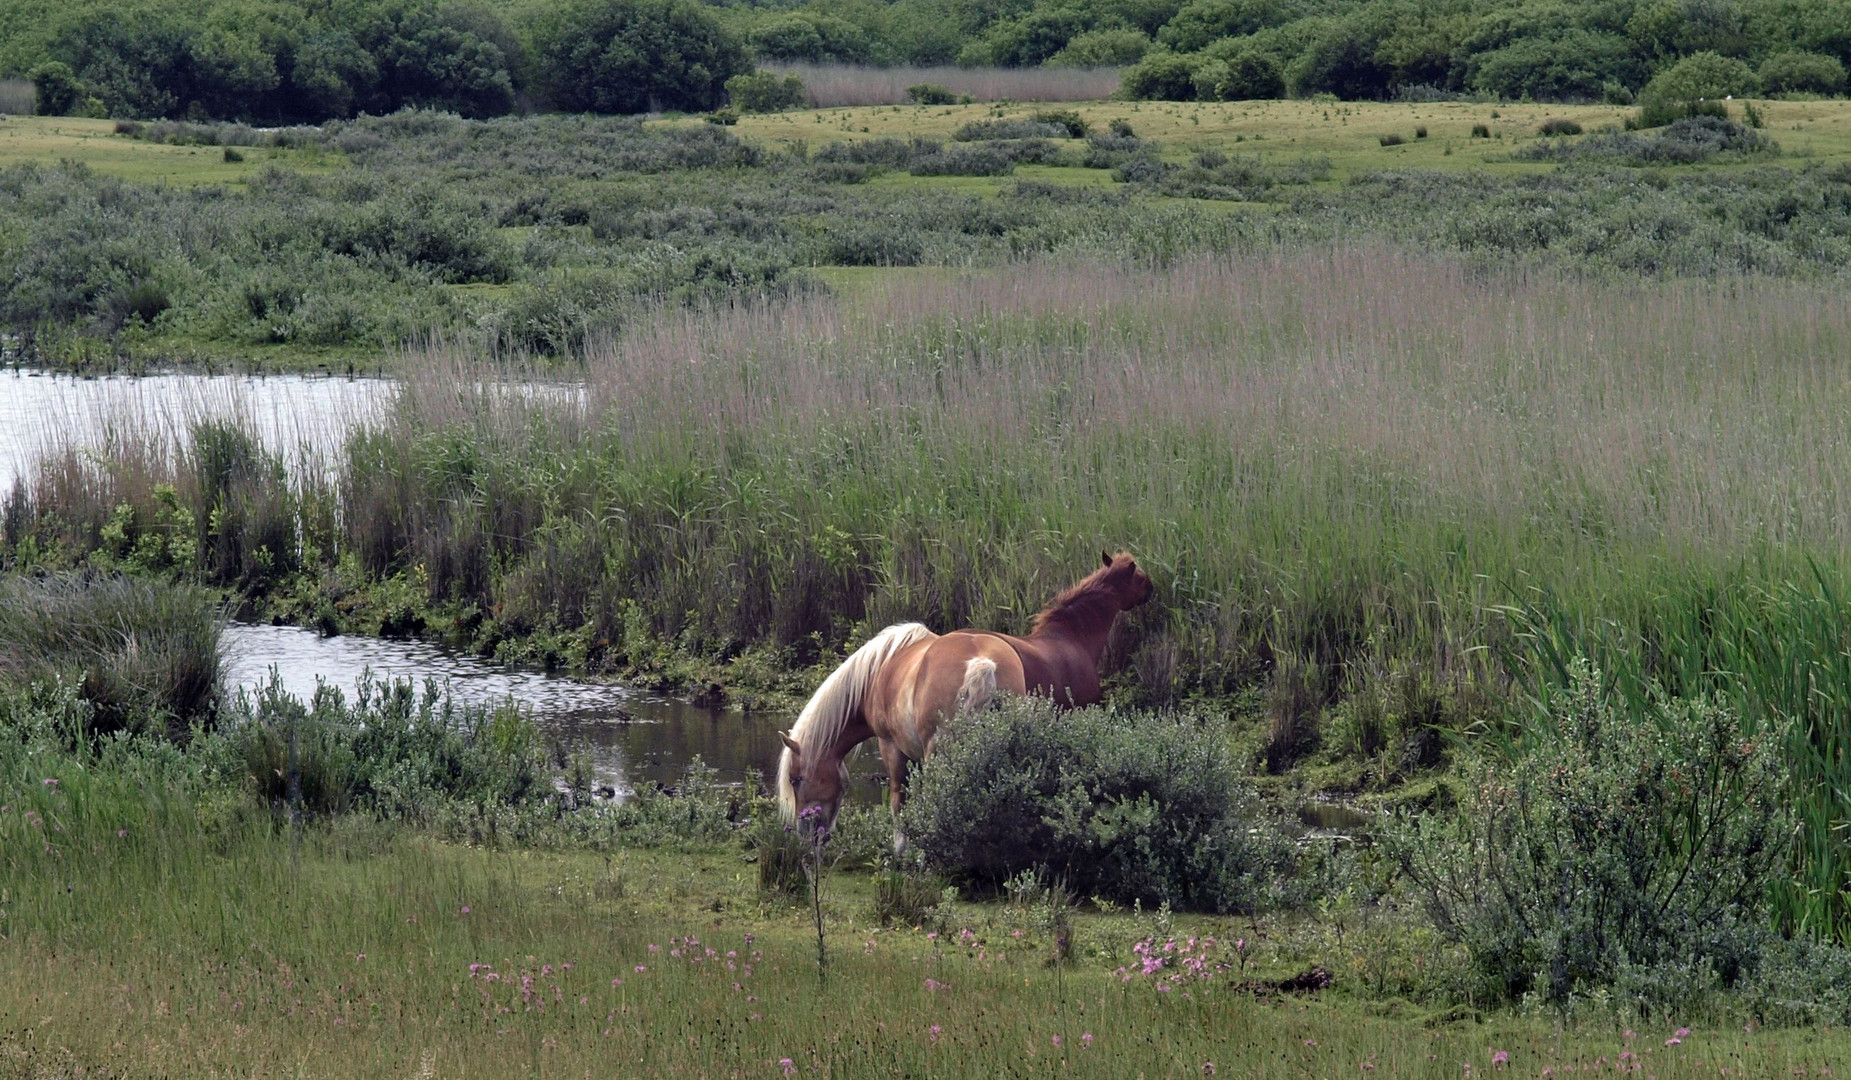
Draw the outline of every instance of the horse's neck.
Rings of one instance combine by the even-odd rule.
[[[1107,614],[1102,623],[1089,618],[1079,625],[1065,619],[1052,619],[1040,626],[1030,635],[1029,640],[1052,644],[1065,644],[1080,648],[1095,665],[1103,654],[1116,613]]]

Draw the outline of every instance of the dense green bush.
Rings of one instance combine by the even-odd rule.
[[[1701,52],[1684,58],[1653,77],[1639,93],[1642,125],[1649,127],[1660,126],[1684,116],[1694,115],[1692,108],[1695,103],[1718,102],[1732,96],[1746,96],[1759,90],[1759,80],[1753,69],[1742,61],[1710,52]]]
[[[85,97],[84,88],[69,65],[59,61],[47,61],[32,68],[28,74],[35,90],[34,111],[41,116],[59,116],[70,115],[78,109]]]
[[[1097,709],[1056,712],[1047,701],[1016,699],[940,730],[932,759],[914,773],[903,818],[904,831],[928,864],[993,887],[1026,869],[1046,870],[1078,894],[1220,912],[1250,909],[1264,897],[1277,852],[1257,827],[1251,796],[1217,729],[1186,716],[1129,717]]]
[[[1466,946],[1488,989],[1512,999],[1533,990],[1554,1001],[1619,983],[1646,1006],[1672,1008],[1714,984],[1732,985],[1756,963],[1764,936],[1767,884],[1791,853],[1791,824],[1783,803],[1784,772],[1776,737],[1745,735],[1737,716],[1716,704],[1698,700],[1665,700],[1647,716],[1624,713],[1613,705],[1597,672],[1581,661],[1566,691],[1555,697],[1502,753],[1480,763],[1471,794],[1454,820],[1423,819],[1396,842],[1400,857],[1440,930]]]
[[[799,11],[782,16],[755,28],[747,35],[746,44],[758,59],[791,62],[866,64],[872,59],[872,47],[865,31],[854,23],[825,14]]]
[[[1151,47],[1150,37],[1136,29],[1121,28],[1096,30],[1076,35],[1057,53],[1044,62],[1047,66],[1066,67],[1116,67],[1136,64]]]
[[[1770,57],[1763,62],[1759,70],[1759,77],[1763,91],[1772,95],[1795,93],[1834,95],[1843,93],[1848,83],[1844,64],[1836,57],[1807,52],[1785,52]]]
[[[982,120],[965,123],[953,131],[951,139],[961,142],[1029,139],[1070,138],[1070,130],[1067,124],[1033,119],[1015,119],[1011,120]]]
[[[538,16],[533,31],[536,58],[544,86],[559,109],[605,113],[640,113],[660,109],[705,112],[723,103],[725,81],[749,69],[744,45],[703,8],[685,0],[578,0]]]
[[[1166,51],[1148,53],[1139,63],[1126,70],[1122,76],[1122,93],[1127,97],[1138,99],[1184,101],[1194,100],[1196,96],[1195,70],[1200,58]]]
[[[796,75],[780,76],[772,72],[755,71],[750,73],[733,76],[725,82],[726,93],[734,107],[749,112],[769,113],[785,111],[802,105],[804,101],[804,84]]]

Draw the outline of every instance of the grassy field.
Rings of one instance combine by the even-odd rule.
[[[227,161],[222,147],[169,145],[128,138],[116,133],[114,121],[64,117],[8,116],[0,119],[0,168],[31,164],[54,165],[64,161],[78,162],[100,174],[126,180],[181,186],[221,185],[240,186],[270,164],[293,169],[322,170],[339,165],[320,149],[289,149],[270,147],[236,147],[242,161]]]
[[[1053,968],[1048,936],[1025,911],[1003,904],[965,904],[942,930],[879,923],[867,875],[839,871],[826,879],[827,978],[819,983],[808,907],[760,896],[737,853],[649,852],[558,854],[459,847],[365,825],[312,831],[297,850],[283,833],[201,831],[178,814],[153,833],[85,830],[78,815],[48,809],[58,851],[10,881],[0,918],[0,1074],[11,1076],[636,1076],[1332,1076],[1365,1073],[1422,1078],[1505,1071],[1530,1076],[1640,1068],[1656,1077],[1825,1075],[1851,1060],[1851,1040],[1841,1031],[1770,1031],[1669,1018],[1631,1025],[1591,1014],[1580,1022],[1435,1011],[1424,1025],[1410,1003],[1256,992],[1253,988],[1291,974],[1301,946],[1290,923],[1177,919],[1167,932],[1130,916],[1078,915],[1081,958]],[[1119,976],[1136,941],[1155,936],[1231,964],[1202,976]]]
[[[1307,156],[1328,157],[1333,167],[1331,185],[1375,169],[1412,169],[1520,174],[1547,171],[1554,166],[1509,160],[1513,149],[1537,140],[1540,124],[1551,118],[1574,120],[1589,132],[1618,127],[1637,109],[1600,105],[1437,103],[1401,104],[1358,102],[1322,103],[1290,100],[1223,103],[1118,102],[839,108],[741,116],[737,130],[746,136],[790,144],[863,137],[948,138],[960,126],[975,120],[1028,117],[1055,110],[1075,111],[1093,130],[1105,130],[1114,119],[1129,122],[1138,135],[1162,143],[1166,157],[1179,161],[1205,149],[1244,154],[1279,163]],[[1756,102],[1769,134],[1781,144],[1783,154],[1807,162],[1828,163],[1851,158],[1851,102],[1826,100],[1810,102]],[[1492,138],[1472,138],[1472,127],[1483,124]],[[1401,145],[1381,146],[1383,135],[1400,135]]]

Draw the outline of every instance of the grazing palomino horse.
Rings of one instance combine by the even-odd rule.
[[[941,723],[956,715],[985,707],[998,691],[1046,695],[1065,708],[1092,705],[1101,699],[1098,665],[1116,615],[1151,599],[1153,582],[1129,554],[1102,555],[1104,566],[1058,596],[1038,614],[1026,638],[967,628],[939,636],[918,623],[898,624],[879,632],[826,678],[786,735],[778,769],[778,797],[785,820],[797,819],[803,835],[828,837],[848,784],[845,756],[864,740],[877,737],[888,773],[890,808],[898,814],[909,764],[926,760]],[[896,850],[905,846],[896,824]]]

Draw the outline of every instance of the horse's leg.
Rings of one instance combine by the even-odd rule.
[[[899,817],[904,799],[904,786],[911,762],[900,749],[897,740],[880,739],[880,754],[887,768],[889,781],[889,802],[894,825],[894,851],[896,856],[904,855],[906,848],[906,839],[901,829]]]

